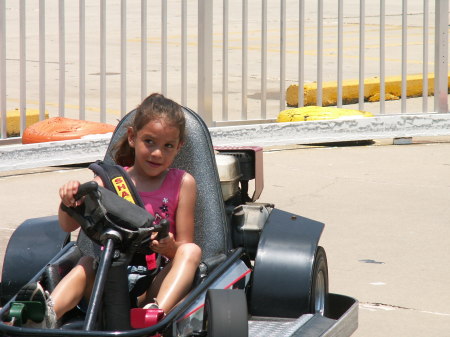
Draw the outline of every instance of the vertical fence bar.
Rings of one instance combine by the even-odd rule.
[[[299,81],[298,88],[298,107],[304,107],[304,39],[305,31],[304,27],[305,11],[305,0],[300,0],[299,3],[299,48],[298,81]]]
[[[181,45],[181,100],[181,104],[186,107],[187,103],[187,0],[182,0],[181,4],[182,8],[181,13],[182,11],[181,38],[182,38]]]
[[[147,0],[141,0],[141,100],[144,100],[147,95]]]
[[[222,57],[223,61],[222,66],[222,74],[223,72],[222,81],[222,120],[227,122],[228,118],[228,97],[229,99],[228,90],[229,63],[228,53],[229,37],[229,0],[223,0],[223,36]]]
[[[261,24],[261,103],[260,101],[261,116],[262,120],[267,118],[267,0],[262,0]]]
[[[380,0],[380,114],[385,114],[385,0]]]
[[[365,56],[365,51],[364,53],[365,45],[365,0],[360,0],[360,16],[359,39],[359,86],[358,90],[359,94],[358,93],[359,110],[364,110],[364,88]]]
[[[337,76],[337,107],[340,108],[342,107],[343,99],[343,0],[339,0],[338,3],[338,53]]]
[[[45,0],[39,0],[39,120],[45,120],[45,101],[46,97],[45,92],[45,76],[46,72],[45,61],[45,16]]]
[[[85,91],[86,93],[85,84],[86,83],[85,66],[86,59],[85,52],[85,0],[80,0],[79,3],[79,120],[86,120],[85,109]]]
[[[280,26],[280,111],[284,110],[286,105],[285,102],[285,97],[286,85],[285,81],[286,63],[286,0],[282,0],[281,3]]]
[[[20,54],[20,135],[22,135],[26,127],[26,5],[25,0],[20,0],[20,7],[19,11],[20,19],[19,17],[20,31],[19,46]]]
[[[120,51],[121,55],[120,70],[121,68],[120,74],[121,72],[120,81],[121,90],[120,97],[120,105],[121,117],[125,117],[127,107],[126,106],[127,82],[127,78],[126,74],[127,68],[126,66],[127,62],[127,44],[126,40],[127,34],[127,13],[126,0],[121,0],[121,46]]]
[[[448,21],[449,1],[445,0],[435,0],[435,67],[434,90],[434,111],[441,113],[448,113],[448,27],[449,19]]]
[[[323,46],[323,0],[318,0],[318,15],[317,20],[318,24],[317,33],[317,95],[317,105],[322,107],[323,103]]]
[[[106,0],[101,0],[100,5],[100,121],[105,124],[106,121]]]
[[[213,83],[212,78],[212,37],[213,31],[212,27],[213,9],[213,0],[199,0],[198,3],[198,109],[199,113],[203,118],[207,126],[212,126],[213,122],[212,109],[212,87]]]
[[[406,113],[406,109],[407,87],[407,27],[407,0],[402,0],[402,55],[401,78],[402,78],[401,85],[401,113]]]
[[[242,84],[241,91],[242,89],[241,96],[241,120],[247,120],[247,100],[248,78],[248,0],[242,0]]]
[[[5,13],[6,9],[5,0],[0,0],[0,111],[1,131],[0,135],[2,139],[7,138],[7,125],[6,102],[6,92],[7,94],[6,85],[6,22],[6,15]]]
[[[167,0],[161,0],[161,9],[162,13],[161,28],[161,44],[162,42],[161,49],[161,90],[163,95],[167,95],[167,66],[168,62],[167,57],[167,42],[168,44],[167,37]]]
[[[423,78],[422,83],[422,112],[428,112],[428,44],[429,38],[428,40],[429,28],[429,0],[424,0],[423,19],[423,65],[422,74]]]
[[[65,112],[65,11],[64,0],[59,0],[58,12],[59,24],[59,116],[64,118]]]

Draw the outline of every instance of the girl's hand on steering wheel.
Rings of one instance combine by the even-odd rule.
[[[175,254],[176,249],[176,245],[174,237],[172,233],[169,233],[167,237],[157,240],[156,239],[158,233],[153,233],[151,238],[150,247],[154,252],[165,256],[169,258],[172,258]]]
[[[83,203],[83,199],[77,200],[75,200],[75,196],[78,191],[79,185],[80,187],[80,182],[78,181],[74,181],[72,180],[61,186],[59,190],[59,194],[61,198],[61,201],[65,206],[70,207],[75,207],[80,205]]]

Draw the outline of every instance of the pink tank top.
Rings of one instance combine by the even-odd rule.
[[[170,168],[159,189],[149,192],[138,192],[142,200],[147,211],[155,217],[155,223],[159,223],[163,219],[169,220],[170,224],[170,231],[176,238],[176,222],[175,222],[181,184],[185,171],[178,169]],[[155,254],[146,255],[147,266],[149,270],[156,268],[156,261]]]
[[[170,231],[175,237],[176,233],[176,225],[175,221],[181,184],[185,171],[177,169],[170,168],[164,180],[159,189],[149,192],[138,192],[144,204],[147,211],[155,217],[155,223],[159,223],[163,219],[169,220],[170,224]]]

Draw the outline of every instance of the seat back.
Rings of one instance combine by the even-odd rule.
[[[197,185],[197,199],[195,213],[195,241],[202,249],[204,259],[221,254],[226,253],[230,245],[230,234],[228,229],[220,183],[211,138],[207,127],[199,116],[194,112],[187,108],[183,108],[186,119],[186,136],[185,143],[178,154],[172,166],[189,172],[195,178]],[[113,149],[118,140],[123,136],[135,116],[136,110],[133,110],[124,117],[119,123],[116,128],[105,156],[104,161],[108,163],[114,163],[113,154]]]

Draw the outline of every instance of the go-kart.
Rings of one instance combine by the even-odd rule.
[[[146,211],[93,182],[82,184],[78,195],[85,198],[84,205],[72,211],[82,228],[75,242],[70,240],[70,235],[61,230],[56,216],[30,219],[19,225],[9,240],[3,265],[1,291],[0,335],[7,336],[291,336],[349,336],[356,330],[358,322],[358,302],[354,298],[328,292],[328,269],[325,251],[318,243],[325,224],[277,209],[273,204],[256,203],[263,189],[262,168],[262,149],[255,147],[228,147],[213,148],[208,129],[199,116],[189,109],[184,108],[187,124],[186,143],[178,154],[173,166],[188,171],[196,178],[198,191],[195,218],[195,241],[202,249],[202,262],[199,266],[191,292],[166,315],[148,325],[145,309],[141,309],[138,319],[130,314],[131,308],[127,282],[127,263],[138,254],[147,254],[149,235],[155,231],[164,237],[168,224],[155,225],[153,217]],[[15,300],[18,292],[26,283],[38,281],[50,292],[83,255],[95,256],[98,262],[96,278],[90,302],[85,312],[77,308],[64,315],[58,329],[31,328],[26,325],[29,320],[42,321],[42,313],[37,304]],[[104,161],[113,165],[113,148],[136,112],[132,111],[120,121],[112,137]],[[250,187],[254,188],[253,195],[249,196]]]

